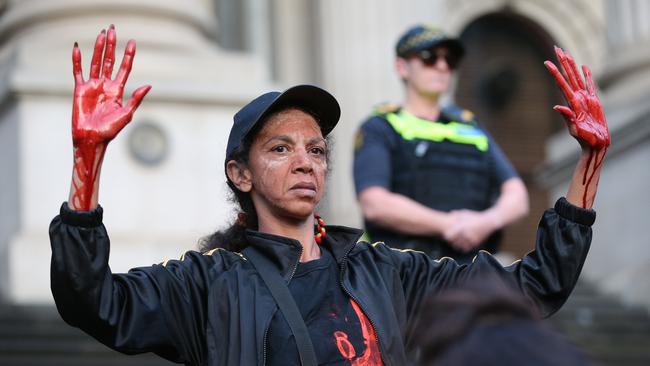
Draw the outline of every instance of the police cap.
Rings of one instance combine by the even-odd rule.
[[[446,47],[456,60],[460,60],[464,54],[464,48],[461,42],[457,39],[449,36],[440,29],[433,26],[420,24],[409,28],[399,39],[396,45],[396,56],[404,58],[413,55],[422,51],[441,46]]]

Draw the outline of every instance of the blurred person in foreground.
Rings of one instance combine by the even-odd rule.
[[[464,283],[429,297],[422,306],[421,317],[412,330],[416,359],[412,365],[423,366],[514,366],[518,365],[535,366],[586,366],[592,364],[583,352],[569,342],[565,337],[554,331],[541,322],[539,314],[532,303],[496,276],[487,277]]]
[[[396,45],[395,69],[404,86],[404,100],[401,105],[389,104],[378,106],[358,131],[355,144],[354,175],[357,195],[364,217],[366,231],[371,241],[383,241],[404,249],[413,249],[425,252],[435,259],[448,256],[462,263],[469,263],[480,249],[496,253],[501,239],[502,229],[528,213],[528,197],[525,185],[496,142],[476,121],[473,114],[454,105],[442,106],[439,99],[450,89],[452,77],[464,54],[464,48],[458,39],[450,37],[434,26],[418,25],[407,30],[399,39]]]
[[[506,268],[487,252],[480,252],[470,265],[461,265],[450,258],[437,261],[420,252],[392,249],[385,244],[360,241],[362,230],[328,225],[314,213],[325,190],[330,155],[327,137],[339,120],[340,110],[335,97],[317,86],[298,85],[281,92],[265,92],[235,113],[225,152],[224,167],[228,186],[239,206],[237,220],[226,229],[207,237],[200,251],[187,251],[180,259],[132,269],[127,273],[113,273],[109,265],[110,240],[99,203],[99,178],[107,146],[129,122],[150,87],[138,87],[126,103],[121,100],[135,54],[135,41],[128,41],[120,68],[113,78],[116,38],[113,26],[97,36],[88,79],[82,75],[81,52],[75,44],[72,53],[74,84],[72,119],[73,170],[69,198],[50,225],[52,294],[59,312],[67,323],[80,328],[106,345],[127,354],[153,352],[169,360],[188,365],[406,365],[411,337],[407,332],[421,312],[423,298],[465,280],[494,274],[515,284],[546,316],[560,309],[574,287],[590,246],[595,212],[591,209],[596,193],[601,164],[609,138],[606,123],[588,73],[587,88],[574,86],[577,70],[566,64],[570,59],[558,50],[558,57],[572,84],[570,88],[552,64],[547,65],[558,81],[571,107],[557,107],[567,117],[570,131],[584,150],[566,195],[542,214],[536,238],[536,250]],[[282,304],[293,305],[295,311],[286,311]]]

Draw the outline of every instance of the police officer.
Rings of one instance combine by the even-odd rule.
[[[441,107],[440,98],[450,87],[452,75],[465,51],[459,40],[451,38],[437,28],[419,24],[406,32],[397,42],[395,68],[404,85],[404,102],[400,105],[385,104],[376,108],[360,128],[355,143],[354,174],[356,190],[364,218],[367,233],[372,241],[385,241],[391,246],[425,251],[435,258],[449,256],[461,262],[469,262],[480,249],[495,252],[502,228],[528,213],[528,198],[525,186],[497,144],[477,122],[471,112],[454,106]]]

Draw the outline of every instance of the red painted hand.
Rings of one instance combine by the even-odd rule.
[[[68,204],[72,209],[89,210],[97,207],[98,179],[104,154],[108,143],[131,121],[134,112],[151,87],[147,85],[136,89],[124,107],[122,101],[124,87],[130,73],[135,53],[135,42],[131,39],[127,44],[122,62],[115,79],[111,79],[115,57],[116,35],[112,24],[107,32],[103,30],[96,39],[88,82],[83,80],[81,64],[81,53],[76,43],[73,49],[72,58],[75,83],[72,118],[72,133],[74,148],[74,166],[71,192]]]
[[[123,106],[122,99],[125,85],[131,70],[136,48],[135,41],[131,40],[127,43],[122,63],[115,79],[111,79],[115,57],[116,36],[114,26],[110,26],[107,33],[103,30],[97,37],[92,58],[89,79],[85,82],[82,75],[81,58],[81,53],[77,45],[74,46],[72,55],[75,84],[73,104],[72,125],[72,133],[75,146],[82,144],[106,144],[115,137],[123,127],[131,121],[134,112],[151,87],[147,85],[136,89],[127,104]]]
[[[607,124],[600,102],[596,93],[596,87],[588,67],[583,64],[582,69],[585,79],[584,83],[571,56],[558,47],[555,47],[555,53],[566,75],[566,79],[554,64],[550,60],[543,63],[555,79],[570,107],[556,105],[554,109],[562,114],[566,121],[571,135],[583,146],[597,150],[601,150],[608,147],[611,141]]]

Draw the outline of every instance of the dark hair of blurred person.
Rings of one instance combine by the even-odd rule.
[[[579,366],[592,364],[584,354],[561,335],[555,332],[541,322],[536,306],[526,298],[517,293],[496,276],[480,280],[469,281],[460,286],[432,296],[423,304],[420,320],[413,329],[415,342],[414,346],[416,359],[415,366],[460,366],[464,365],[481,366],[507,366],[512,365],[543,366]]]

